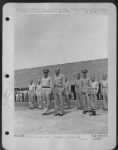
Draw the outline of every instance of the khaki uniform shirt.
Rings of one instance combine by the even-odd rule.
[[[89,92],[90,84],[90,78],[88,77],[84,78],[81,78],[81,91],[82,93],[86,93]]]
[[[59,74],[59,76],[56,76],[55,74],[54,82],[54,86],[63,87],[65,86],[64,75],[63,74]]]
[[[44,76],[41,81],[41,85],[43,89],[43,87],[47,87],[51,88],[52,86],[52,81],[51,77],[44,78]]]

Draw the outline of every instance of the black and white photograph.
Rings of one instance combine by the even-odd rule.
[[[110,6],[114,11],[114,6],[91,4],[68,4],[60,3],[58,4],[37,4],[32,5],[28,4],[14,4],[14,11],[10,14],[14,14],[12,23],[12,16],[11,19],[13,31],[13,40],[12,45],[14,49],[10,48],[14,59],[12,64],[14,69],[13,68],[12,88],[11,88],[13,100],[12,99],[14,120],[13,123],[13,136],[17,138],[21,137],[28,138],[44,136],[56,135],[61,136],[76,135],[100,135],[107,138],[109,134],[109,116],[111,108],[110,106],[109,89],[112,85],[110,84],[111,80],[110,70],[109,68],[111,61],[110,56],[113,57],[109,51],[110,47],[109,45],[111,29],[110,28],[109,10]],[[112,99],[113,106],[115,106],[115,100]]]

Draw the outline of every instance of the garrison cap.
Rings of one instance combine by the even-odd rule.
[[[50,71],[48,69],[44,69],[43,72],[44,73],[48,73]]]
[[[86,69],[82,70],[82,73],[87,73],[88,71],[89,70]]]

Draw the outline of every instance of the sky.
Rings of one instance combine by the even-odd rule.
[[[15,69],[31,68],[36,67],[51,65],[82,61],[99,59],[108,57],[107,51],[108,47],[107,39],[108,29],[107,16],[103,15],[94,15],[60,14],[62,15],[54,14],[32,14],[28,15],[24,14],[18,14],[15,25]]]

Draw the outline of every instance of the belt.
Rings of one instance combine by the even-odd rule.
[[[55,87],[63,88],[63,86],[55,85]]]
[[[44,88],[49,88],[51,87],[46,86],[41,87]]]

